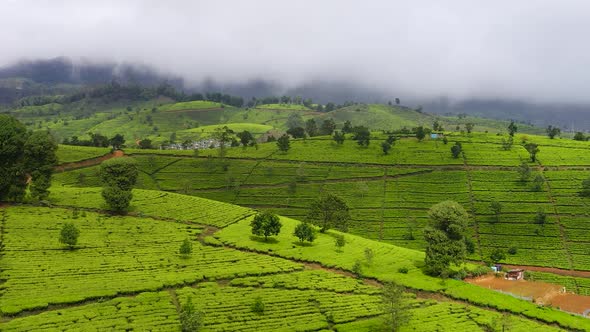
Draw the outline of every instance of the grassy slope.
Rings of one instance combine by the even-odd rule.
[[[5,294],[0,300],[0,308],[6,313],[29,308],[43,308],[51,303],[68,303],[99,296],[113,297],[113,302],[90,304],[14,319],[2,325],[3,330],[31,330],[44,326],[79,328],[93,319],[96,327],[145,329],[159,325],[174,330],[177,323],[164,293],[156,293],[164,284],[173,288],[182,303],[190,293],[200,299],[198,306],[206,313],[206,323],[212,330],[233,329],[240,325],[246,330],[275,330],[280,326],[324,328],[328,326],[324,314],[330,312],[334,322],[344,329],[367,330],[379,323],[375,320],[363,320],[379,314],[377,293],[366,286],[359,288],[352,280],[327,274],[314,275],[301,271],[302,266],[288,259],[302,259],[349,270],[356,260],[363,262],[363,274],[381,280],[394,280],[411,288],[444,293],[449,296],[466,300],[478,306],[489,306],[579,329],[587,328],[588,320],[554,310],[538,307],[527,302],[454,280],[440,281],[422,274],[419,268],[424,257],[421,252],[380,243],[346,234],[347,243],[341,253],[335,251],[331,234],[321,234],[313,246],[299,246],[291,235],[297,221],[283,217],[283,232],[273,241],[265,242],[255,237],[249,237],[249,219],[244,219],[227,227],[216,236],[225,243],[288,258],[284,259],[193,243],[196,252],[187,261],[177,257],[175,249],[184,237],[201,233],[200,226],[130,217],[110,217],[88,212],[74,219],[68,210],[42,208],[16,207],[3,210],[5,233],[5,254],[1,260],[11,269],[3,271]],[[197,198],[135,190],[134,210],[147,216],[162,217],[217,225],[229,223],[244,212],[234,214],[217,203]],[[417,300],[413,322],[417,326],[436,326],[440,330],[453,330],[459,325],[471,330],[483,329],[483,324],[498,318],[499,314],[462,304],[448,304]],[[93,189],[54,188],[53,199],[55,203],[94,208],[101,206],[98,191]],[[51,250],[60,248],[54,235],[64,221],[72,221],[81,228],[80,249],[75,251]],[[263,316],[251,315],[249,308],[255,296],[262,296],[268,308]],[[201,283],[195,288],[182,288],[183,284],[201,281],[204,273],[209,278],[229,278],[230,284]],[[516,326],[550,330],[551,328],[525,319],[513,317]],[[139,296],[121,300],[115,295],[121,291],[146,292]],[[372,248],[375,253],[373,264],[364,262],[364,248]],[[137,310],[119,312],[112,309],[118,301]],[[434,312],[445,317],[445,323],[433,322],[430,318]],[[466,321],[455,314],[460,312],[476,312]],[[35,297],[22,298],[24,290],[36,293]],[[334,293],[338,289],[354,292],[350,295]],[[399,267],[408,267],[408,274],[396,272]],[[277,277],[263,277],[274,271],[281,271]],[[206,243],[220,243],[215,238],[205,238]],[[30,272],[31,263],[43,267]],[[155,316],[151,321],[144,318],[149,314]],[[308,306],[312,297],[317,305]],[[252,287],[241,296],[245,286]],[[84,278],[77,278],[77,273],[84,273]],[[28,259],[22,258],[24,248]],[[236,260],[232,265],[223,261]],[[87,286],[78,287],[80,282]]]

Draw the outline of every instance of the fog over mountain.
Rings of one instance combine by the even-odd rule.
[[[563,114],[589,114],[590,95],[587,91],[590,81],[590,47],[585,38],[590,28],[590,1],[548,1],[543,0],[478,2],[462,0],[450,1],[300,1],[286,2],[267,0],[243,1],[24,1],[2,1],[2,18],[0,22],[0,40],[4,46],[0,56],[0,76],[26,73],[34,60],[67,57],[73,68],[71,73],[59,75],[60,69],[46,75],[56,75],[59,81],[107,80],[114,76],[150,83],[164,80],[193,89],[220,89],[245,96],[281,93],[301,94],[321,100],[381,101],[400,97],[408,103],[429,105],[429,111],[498,109],[499,113],[516,109],[569,123],[573,118],[561,119]]]

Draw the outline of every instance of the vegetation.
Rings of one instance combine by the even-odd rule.
[[[382,294],[382,305],[385,319],[384,320],[384,329],[388,331],[399,331],[402,326],[407,325],[411,317],[411,313],[409,309],[410,304],[408,300],[404,295],[404,288],[391,282],[389,282],[384,284]]]
[[[102,195],[109,207],[114,211],[119,212],[123,212],[127,210],[133,197],[131,191],[137,180],[138,172],[136,163],[133,159],[125,158],[118,158],[104,161],[101,165],[100,172],[101,179],[104,185]]]
[[[188,297],[185,302],[181,307],[179,317],[180,315],[181,328],[183,332],[198,332],[203,326],[203,314],[195,308],[192,301],[192,297]]]
[[[65,223],[62,228],[60,232],[60,236],[59,240],[61,244],[67,245],[72,250],[77,243],[78,239],[80,233],[76,226],[71,223]]]
[[[315,235],[315,230],[309,223],[303,222],[298,225],[297,226],[294,231],[294,236],[296,236],[302,244],[305,240],[311,243],[315,240],[316,234]]]
[[[263,212],[258,214],[252,219],[251,226],[251,230],[252,234],[259,236],[264,236],[266,242],[269,236],[278,235],[280,232],[282,225],[277,215],[267,212]]]
[[[344,200],[337,196],[332,194],[326,194],[312,202],[307,217],[308,220],[320,227],[320,232],[325,232],[329,229],[334,228],[343,231],[347,231],[347,223],[350,218],[349,208]]]
[[[458,265],[462,264],[466,254],[465,235],[468,219],[468,214],[461,205],[456,202],[450,201],[445,201],[433,206],[429,211],[429,215],[431,222],[424,230],[424,236],[427,243],[425,262],[426,271],[432,275],[440,275],[448,273],[448,269],[451,263]]]

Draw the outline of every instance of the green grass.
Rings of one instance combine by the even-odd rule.
[[[188,224],[133,217],[106,216],[90,212],[75,219],[72,211],[61,209],[18,207],[12,207],[3,211],[3,269],[0,273],[0,278],[4,280],[2,296],[0,300],[0,311],[4,314],[14,314],[24,310],[44,308],[51,304],[74,303],[84,300],[133,292],[155,291],[163,288],[197,282],[207,278],[228,278],[242,275],[261,274],[301,269],[300,265],[286,260],[201,245],[193,239],[202,231],[198,226]],[[60,229],[66,221],[73,223],[80,231],[80,237],[75,250],[67,250],[58,242]],[[188,258],[183,258],[178,255],[179,244],[186,238],[191,238],[196,253]]]
[[[170,104],[166,104],[158,107],[158,109],[165,112],[168,111],[192,110],[208,109],[215,108],[219,108],[223,105],[216,102],[200,100],[201,101],[196,101],[182,102]]]
[[[61,163],[66,163],[80,161],[94,158],[103,156],[111,152],[110,148],[87,147],[77,146],[63,145],[59,145],[57,152],[58,162]]]
[[[269,110],[281,110],[300,111],[311,111],[309,108],[303,105],[297,104],[262,104],[264,105],[260,105],[256,106],[256,109]]]

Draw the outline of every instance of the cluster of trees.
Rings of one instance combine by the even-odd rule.
[[[62,144],[66,145],[81,146],[106,147],[112,146],[116,150],[124,147],[125,139],[123,135],[117,134],[110,138],[99,133],[89,133],[90,139],[84,140],[85,139],[80,140],[78,136],[73,136],[70,138],[65,138],[62,143]]]
[[[56,153],[58,146],[55,140],[50,133],[46,131],[28,132],[23,124],[11,116],[0,114],[0,200],[21,201],[25,198],[26,191],[29,187],[31,197],[35,200],[45,200],[48,196],[54,167],[57,163]]]
[[[333,119],[330,118],[322,121],[322,122],[319,126],[315,119],[308,119],[305,123],[299,113],[291,113],[287,121],[287,126],[288,128],[287,133],[294,138],[304,138],[307,136],[312,137],[322,135],[331,135],[336,128],[336,124]]]

